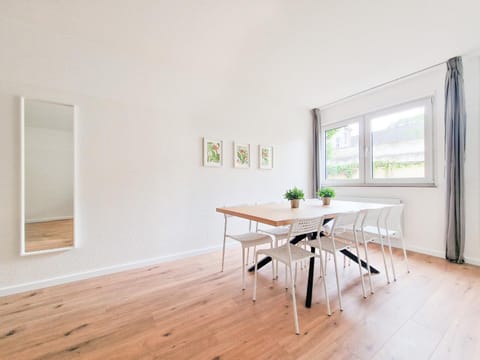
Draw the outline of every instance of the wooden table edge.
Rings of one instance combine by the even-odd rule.
[[[289,225],[294,221],[292,220],[281,220],[277,221],[252,215],[246,214],[242,212],[237,212],[233,210],[227,209],[229,208],[216,208],[216,212],[222,213],[228,215],[234,216],[261,223],[273,226],[282,226]]]

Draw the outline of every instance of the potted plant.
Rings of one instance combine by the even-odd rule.
[[[284,193],[284,198],[291,201],[291,208],[298,208],[300,199],[304,200],[304,194],[303,190],[296,187],[293,188],[288,190]]]
[[[336,194],[334,189],[332,188],[326,187],[322,187],[317,193],[318,196],[322,198],[323,204],[324,205],[330,205],[330,202],[331,198],[334,198]]]

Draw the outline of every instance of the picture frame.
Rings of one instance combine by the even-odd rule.
[[[203,137],[203,165],[206,167],[223,167],[223,141],[221,140],[207,138]]]
[[[274,147],[271,145],[259,145],[259,168],[261,169],[265,169],[269,170],[273,169],[274,153]]]
[[[250,144],[236,143],[235,141],[233,144],[233,159],[234,167],[237,168],[250,168],[251,164],[251,159]]]

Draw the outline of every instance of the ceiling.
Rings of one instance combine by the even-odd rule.
[[[101,98],[154,102],[178,101],[179,97],[186,96],[200,103],[212,98],[220,98],[227,92],[235,96],[261,96],[265,94],[303,106],[314,107],[445,60],[456,55],[469,54],[480,48],[480,1],[470,0],[342,1],[268,0],[164,1],[144,0],[52,1],[0,0],[0,80],[16,81],[83,93]]]

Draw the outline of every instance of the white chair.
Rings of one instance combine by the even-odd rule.
[[[256,302],[257,271],[258,255],[265,255],[272,258],[272,266],[274,260],[285,264],[290,278],[290,287],[292,295],[294,320],[296,335],[300,334],[295,291],[295,277],[293,273],[293,267],[296,263],[315,257],[315,254],[300,247],[294,245],[287,241],[284,245],[275,248],[258,250],[256,253],[255,271],[253,297],[253,301]],[[316,232],[319,232],[323,223],[323,217],[318,218],[314,218],[298,219],[289,226],[288,241],[299,235],[308,234]],[[325,294],[327,305],[327,310],[329,316],[331,313],[325,280],[323,281]],[[321,267],[323,268],[323,263],[321,263]]]
[[[400,241],[402,247],[408,273],[410,273],[405,243],[402,228],[402,217],[404,209],[404,204],[396,205],[385,208],[380,219],[377,227],[367,226],[364,229],[366,233],[371,233],[377,235],[382,240],[386,240],[389,248],[392,270],[394,279],[396,282],[396,273],[393,258],[391,242],[392,239],[396,239]]]
[[[252,231],[252,221],[249,221],[249,231],[245,233],[236,234],[232,234],[228,232],[228,219],[232,216],[231,215],[224,214],[224,232],[222,254],[222,265],[221,270],[223,273],[224,269],[225,247],[227,238],[237,241],[241,244],[242,248],[242,290],[245,290],[245,268],[247,264],[245,257],[247,255],[244,253],[253,247],[255,255],[257,245],[258,246],[260,245],[269,244],[272,248],[272,237],[266,234],[259,233],[255,231]]]
[[[368,243],[375,241],[380,243],[387,283],[390,283],[390,279],[388,267],[385,254],[383,238],[380,234],[380,224],[384,219],[390,208],[388,207],[383,208],[369,209],[360,211],[361,216],[357,220],[356,229],[358,242],[364,246],[365,258],[367,265],[368,263],[367,269],[369,281],[370,291],[373,295],[374,292],[374,288],[369,263],[369,254]],[[351,228],[347,231],[344,231],[340,234],[336,236],[352,242],[355,240]],[[390,259],[393,263],[393,259],[391,251],[391,246],[389,246],[390,250]]]
[[[275,247],[279,247],[278,246],[279,241],[286,240],[288,237],[289,230],[289,226],[279,226],[277,227],[273,226],[263,225],[260,228],[258,222],[256,230],[259,232],[265,233],[269,235],[274,239],[274,243]],[[273,205],[278,204],[280,203],[272,202],[257,202],[256,205]]]
[[[368,243],[377,240],[380,242],[382,255],[384,264],[384,268],[387,281],[387,283],[390,283],[389,273],[385,254],[383,238],[380,234],[380,224],[385,218],[389,208],[387,206],[386,208],[363,210],[365,215],[361,221],[358,231],[361,233],[360,241],[364,246],[366,261],[369,265],[368,250]],[[370,269],[368,265],[368,270],[371,293],[373,294],[373,284]],[[391,255],[391,247],[390,249],[390,257]],[[393,261],[392,257],[389,258]]]
[[[368,263],[367,269],[370,288],[370,292],[374,294],[374,288],[369,263],[369,259],[368,244],[376,240],[380,243],[387,283],[390,283],[389,273],[385,255],[384,245],[382,237],[380,235],[380,229],[379,225],[385,215],[387,208],[379,208],[375,209],[362,210],[360,213],[364,216],[360,217],[356,227],[357,236],[358,242],[364,246],[365,258],[367,265]],[[341,234],[340,237],[353,241],[353,237],[352,232],[348,231]]]
[[[342,250],[351,248],[352,246],[355,248],[357,256],[360,260],[358,234],[357,229],[362,220],[365,215],[365,212],[350,212],[346,213],[341,213],[336,215],[331,226],[331,230],[328,234],[324,229],[324,236],[320,237],[316,239],[307,241],[308,245],[319,250],[319,258],[322,259],[322,250],[333,255],[335,270],[337,290],[340,311],[343,311],[341,289],[338,266],[337,253]],[[366,293],[362,270],[362,267],[359,260],[359,268],[363,297],[366,298]]]
[[[273,239],[274,243],[274,247],[277,247],[288,240],[289,230],[290,232],[290,226],[277,226],[279,227],[264,225],[260,228],[258,222],[256,231],[270,235]],[[276,260],[274,264],[273,277],[274,279],[278,279],[278,263]],[[256,205],[261,205],[278,204],[273,202],[260,202]]]
[[[258,232],[267,234],[273,238],[274,246],[275,247],[277,247],[284,242],[288,240],[289,231],[289,227],[287,226],[273,227],[265,227],[259,228],[257,225],[257,230]],[[276,279],[278,278],[278,264],[276,260],[274,263],[273,278]]]

